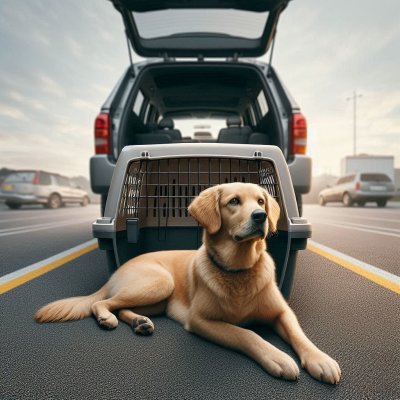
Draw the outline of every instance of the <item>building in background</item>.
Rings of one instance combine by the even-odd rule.
[[[341,176],[351,173],[363,172],[368,173],[382,173],[386,175],[395,183],[394,162],[394,156],[390,155],[384,156],[378,155],[374,155],[360,154],[362,155],[351,156],[347,156],[342,159],[341,164]]]

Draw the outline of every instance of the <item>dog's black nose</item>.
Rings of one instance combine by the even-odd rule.
[[[267,215],[265,211],[261,210],[256,210],[252,212],[251,217],[253,221],[259,224],[261,224],[265,222],[267,217]]]

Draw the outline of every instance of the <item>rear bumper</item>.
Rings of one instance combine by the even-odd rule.
[[[312,167],[312,161],[310,157],[301,155],[295,155],[292,161],[288,165],[295,193],[301,194],[305,194],[309,192],[311,187]]]
[[[354,192],[350,193],[351,198],[355,201],[364,201],[366,202],[371,201],[384,200],[388,200],[394,197],[395,193],[393,192],[381,192],[383,193],[375,192],[366,192],[356,191],[358,192]]]
[[[40,197],[35,195],[29,194],[26,195],[14,193],[10,193],[0,192],[0,199],[5,201],[9,203],[22,204],[44,204],[48,201],[46,197]]]

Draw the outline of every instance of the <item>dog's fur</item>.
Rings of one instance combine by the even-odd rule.
[[[292,346],[300,358],[302,366],[316,379],[333,384],[339,382],[341,373],[339,366],[334,360],[320,350],[305,336],[294,314],[282,296],[275,282],[275,264],[266,250],[265,240],[267,233],[276,231],[280,212],[277,202],[263,189],[256,184],[232,183],[212,187],[202,192],[190,205],[189,212],[204,228],[203,244],[198,251],[163,251],[141,255],[127,262],[117,270],[100,290],[89,296],[69,298],[51,303],[36,312],[35,317],[38,322],[77,320],[88,317],[92,312],[101,326],[110,329],[118,327],[118,318],[112,313],[118,310],[119,318],[131,326],[136,333],[146,335],[153,332],[155,326],[147,316],[165,312],[171,318],[181,323],[186,329],[214,342],[241,352],[254,359],[271,375],[294,381],[299,377],[299,369],[294,360],[252,331],[239,326],[251,321],[268,321],[272,323],[277,333]],[[256,211],[267,216],[266,221],[253,221],[252,214]]]

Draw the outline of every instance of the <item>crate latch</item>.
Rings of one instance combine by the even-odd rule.
[[[139,231],[139,226],[138,219],[127,219],[126,222],[127,235],[127,239],[128,243],[138,243]]]

